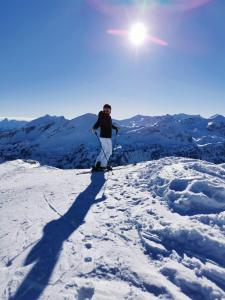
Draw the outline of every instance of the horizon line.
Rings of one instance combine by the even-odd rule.
[[[79,117],[90,114],[96,115],[98,114],[92,113],[87,113],[78,115],[72,118],[68,118],[62,115],[57,115],[51,114],[45,113],[47,114],[41,115],[38,117],[15,117],[17,116],[11,117],[0,117],[0,121],[6,120],[6,119],[10,121],[24,121],[29,122],[46,116],[55,117],[63,117],[68,120],[72,120]],[[207,117],[200,114],[196,114],[180,113],[175,113],[173,114],[167,114],[157,115],[155,114],[151,115],[143,114],[139,114],[133,115],[129,117],[121,118],[117,119],[117,118],[112,118],[119,120],[117,121],[126,120],[132,118],[136,116],[147,117],[154,117],[171,116],[181,115],[194,116],[199,116],[205,119],[209,119],[216,116],[220,116],[218,115],[225,117],[223,114],[215,114],[211,116]]]

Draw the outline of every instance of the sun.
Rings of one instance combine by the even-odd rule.
[[[131,27],[129,31],[129,39],[132,44],[137,47],[139,47],[143,45],[146,40],[148,35],[148,31],[146,26],[143,23],[139,22],[135,22]]]

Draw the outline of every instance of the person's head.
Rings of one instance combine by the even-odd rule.
[[[103,112],[110,115],[111,113],[111,106],[109,104],[105,104],[103,107]]]

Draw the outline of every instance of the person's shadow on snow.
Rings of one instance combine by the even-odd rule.
[[[43,228],[43,235],[41,239],[31,250],[24,263],[24,267],[34,262],[34,265],[19,287],[14,296],[9,299],[13,300],[37,300],[48,284],[50,278],[59,257],[64,241],[66,241],[73,232],[76,231],[83,222],[88,212],[92,205],[105,200],[104,193],[102,198],[95,200],[97,195],[103,186],[106,180],[103,172],[93,173],[91,177],[91,183],[83,192],[79,194],[72,205],[66,213],[58,219],[50,222]]]

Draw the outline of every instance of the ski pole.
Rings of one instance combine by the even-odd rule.
[[[118,132],[117,131],[115,138],[113,150],[114,153],[117,143]]]
[[[117,138],[118,134],[117,132],[116,134],[113,147],[112,150],[112,154],[109,159],[109,162],[107,163],[111,163],[110,162],[115,150],[117,142]]]
[[[96,131],[95,134],[98,140],[101,147],[101,151],[102,150],[107,162],[108,165],[108,159],[102,146],[102,144],[98,135]]]

